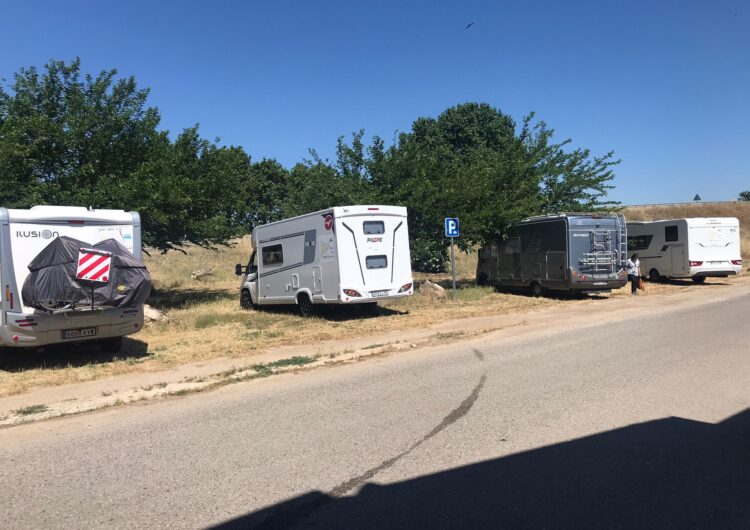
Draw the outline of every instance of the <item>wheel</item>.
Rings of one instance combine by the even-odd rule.
[[[654,268],[649,271],[649,281],[655,282],[659,282],[663,279],[662,278],[658,270]]]
[[[539,297],[543,295],[544,290],[540,282],[533,282],[531,285],[531,292],[532,296],[537,297]]]
[[[692,276],[692,281],[696,284],[702,284],[705,282],[706,278],[705,276],[694,276],[693,278]]]
[[[123,336],[113,337],[105,339],[100,342],[100,346],[101,350],[105,353],[119,353],[122,348],[123,342]]]
[[[478,274],[477,279],[476,281],[478,286],[487,286],[488,284],[488,277],[485,273],[482,273]]]
[[[246,290],[242,290],[240,298],[240,305],[242,309],[252,309],[254,305],[253,302],[252,297],[249,290],[244,289]]]
[[[314,311],[314,307],[312,302],[307,294],[302,293],[297,297],[298,308],[301,316],[306,317],[313,315]]]

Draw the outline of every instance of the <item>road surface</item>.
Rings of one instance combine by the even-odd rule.
[[[544,336],[454,344],[315,372],[277,376],[182,398],[0,430],[0,506],[4,528],[258,528],[749,528],[750,519],[750,297],[746,293],[724,301],[655,315],[649,312],[627,320]]]

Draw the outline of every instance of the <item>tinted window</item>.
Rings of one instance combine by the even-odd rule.
[[[275,265],[279,265],[283,263],[283,249],[281,243],[276,245],[269,246],[262,248],[262,261],[264,266]]]
[[[521,242],[520,238],[509,238],[505,243],[505,254],[516,254],[521,252]]]
[[[650,245],[654,235],[641,235],[639,236],[628,236],[627,240],[628,244],[628,250],[632,251],[637,250],[643,250],[647,249]]]
[[[678,226],[669,226],[665,227],[665,241],[669,242],[674,241],[678,241]]]
[[[369,269],[374,269],[387,268],[387,257],[384,255],[377,255],[375,256],[368,256],[366,259],[366,267]]]
[[[384,234],[384,221],[364,221],[363,226],[364,234]]]

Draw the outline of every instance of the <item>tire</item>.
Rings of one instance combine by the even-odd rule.
[[[656,282],[661,282],[662,278],[658,270],[654,268],[649,271],[649,281]]]
[[[476,282],[478,286],[486,286],[489,284],[487,275],[484,273],[480,273],[477,277],[477,278]]]
[[[694,276],[693,278],[692,276],[692,281],[696,284],[700,285],[704,283],[706,279],[706,277],[704,276]]]
[[[532,283],[530,287],[532,296],[535,297],[540,297],[544,294],[544,290],[540,282],[536,281]]]
[[[103,353],[118,353],[121,351],[123,343],[123,336],[113,337],[105,339],[100,342],[100,347]]]
[[[301,316],[306,317],[312,316],[314,313],[314,307],[312,302],[307,294],[303,293],[298,295],[297,300],[298,308]]]
[[[240,296],[240,307],[245,310],[253,309],[254,305],[253,302],[252,297],[249,290],[243,289]]]

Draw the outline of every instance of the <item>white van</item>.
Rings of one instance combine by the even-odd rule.
[[[739,222],[737,218],[685,218],[647,222],[628,222],[628,254],[639,253],[641,274],[656,282],[662,278],[690,278],[697,283],[703,283],[707,277],[723,277],[739,274],[742,269]]]
[[[253,252],[247,265],[237,264],[235,273],[242,276],[240,288],[240,302],[243,309],[261,305],[297,304],[301,314],[306,316],[312,313],[314,304],[374,304],[379,300],[413,295],[413,288],[406,208],[394,206],[359,205],[336,207],[257,227],[252,232]]]
[[[15,347],[35,347],[58,343],[98,340],[105,349],[114,351],[120,348],[123,336],[137,332],[143,327],[143,307],[116,309],[102,309],[50,312],[24,306],[21,294],[23,284],[30,272],[28,265],[50,242],[61,236],[68,236],[94,245],[104,240],[115,239],[141,260],[141,226],[139,213],[117,210],[92,210],[81,207],[47,206],[35,206],[28,210],[0,208],[0,284],[3,290],[2,309],[2,322],[0,326],[0,345]]]

